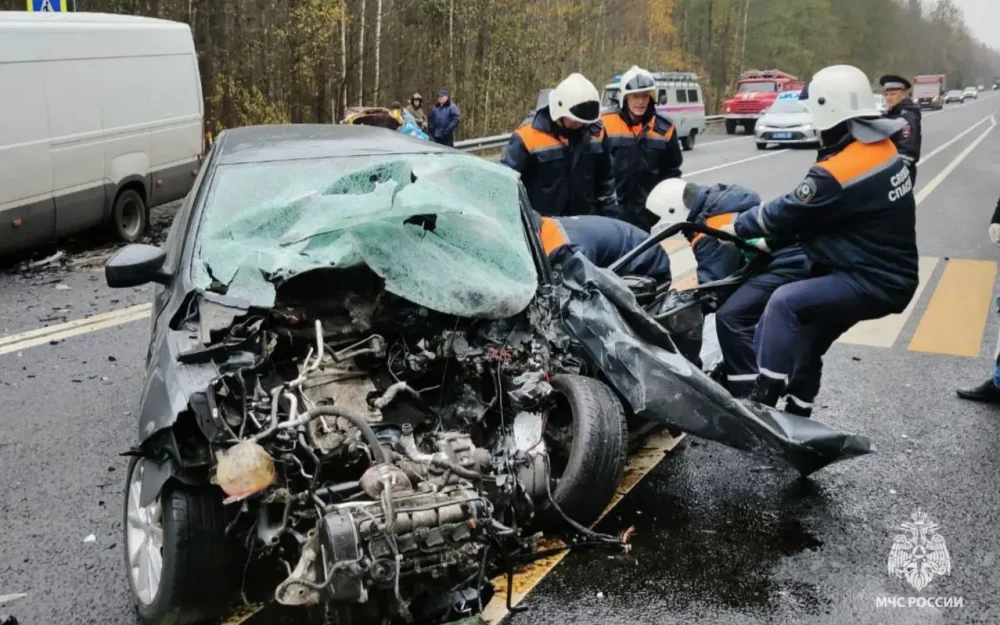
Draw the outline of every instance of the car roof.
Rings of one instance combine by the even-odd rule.
[[[217,162],[222,165],[230,164],[322,158],[437,153],[467,154],[449,147],[411,137],[397,131],[362,125],[340,124],[286,124],[242,127],[224,130],[213,147],[217,151]]]

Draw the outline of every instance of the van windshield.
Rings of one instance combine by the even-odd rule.
[[[744,82],[739,85],[739,93],[756,92],[775,92],[779,91],[779,86],[777,82],[765,81],[756,81],[752,82]]]

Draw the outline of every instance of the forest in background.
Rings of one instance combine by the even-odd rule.
[[[692,70],[700,75],[710,113],[716,112],[742,69],[782,69],[805,79],[822,66],[838,63],[856,64],[874,80],[882,73],[946,74],[949,88],[987,83],[1000,74],[1000,54],[973,39],[954,0],[738,0],[76,0],[77,10],[154,16],[189,23],[198,49],[208,128],[218,133],[222,128],[261,123],[331,122],[341,119],[347,106],[405,103],[415,90],[422,93],[428,106],[441,86],[449,88],[462,111],[461,139],[510,132],[534,105],[539,89],[551,87],[571,71],[581,71],[601,89],[610,78],[635,63],[652,70]],[[24,10],[24,0],[0,0],[0,10]]]

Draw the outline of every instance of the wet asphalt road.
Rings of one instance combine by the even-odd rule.
[[[607,532],[635,525],[632,553],[623,557],[595,551],[573,553],[521,603],[530,611],[506,619],[510,623],[688,624],[704,623],[1000,623],[1000,511],[995,500],[1000,478],[1000,410],[958,401],[953,388],[984,379],[990,369],[997,319],[991,314],[978,359],[918,353],[906,349],[933,289],[928,288],[893,348],[836,345],[829,354],[817,418],[871,436],[879,454],[836,465],[804,481],[777,465],[713,444],[688,441],[653,470],[601,525]],[[4,408],[0,440],[0,595],[24,592],[28,596],[0,607],[26,624],[135,624],[126,593],[121,551],[121,497],[126,461],[117,455],[133,444],[149,322],[142,320],[0,355],[0,394]],[[919,207],[920,253],[996,261],[1000,254],[986,239],[985,228],[999,192],[1000,133],[997,129]],[[0,339],[49,325],[148,302],[149,290],[109,291],[99,271],[85,270],[0,275]],[[724,166],[692,177],[699,182],[740,182],[770,196],[793,188],[813,156],[809,150],[758,152],[749,138],[741,137],[685,153],[687,173]],[[886,562],[897,527],[919,506],[938,524],[952,556],[952,574],[934,579],[922,594],[886,574]],[[991,97],[926,117],[925,155],[1000,107]],[[917,191],[941,173],[986,128],[984,124],[921,166]],[[962,608],[876,608],[877,596],[963,597]]]

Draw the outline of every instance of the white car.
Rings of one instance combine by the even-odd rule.
[[[888,111],[888,107],[882,94],[875,94],[875,99],[877,108],[883,115]]]
[[[819,134],[813,124],[812,115],[802,102],[796,99],[778,99],[764,114],[758,121],[754,129],[757,149],[766,149],[769,144],[800,145],[819,145]]]
[[[978,90],[974,87],[966,87],[962,94],[962,100],[971,99],[978,99]]]

